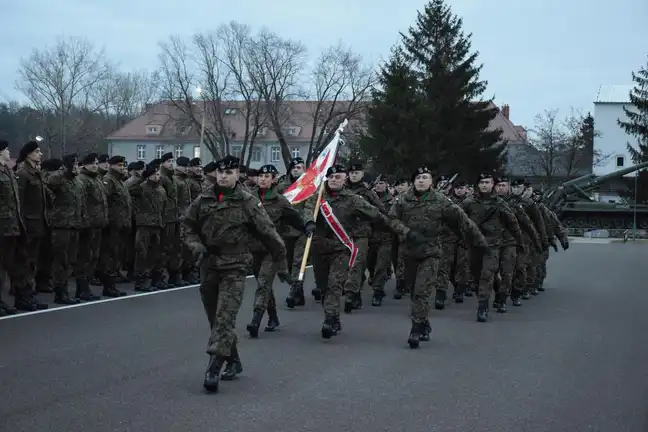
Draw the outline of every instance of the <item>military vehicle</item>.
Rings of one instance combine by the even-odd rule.
[[[612,179],[621,177],[648,167],[648,161],[640,164],[629,167],[598,177],[593,174],[590,174],[567,181],[559,186],[544,193],[541,200],[557,214],[563,224],[567,228],[586,231],[599,229],[610,230],[626,230],[633,229],[636,214],[637,229],[648,230],[648,205],[623,204],[615,203],[607,203],[596,201],[592,196],[597,187]]]

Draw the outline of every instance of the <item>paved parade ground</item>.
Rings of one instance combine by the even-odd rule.
[[[371,308],[367,291],[364,309],[350,316],[342,315],[343,333],[327,342],[320,338],[321,307],[308,298],[307,307],[291,311],[280,307],[281,331],[250,341],[243,329],[250,318],[254,281],[250,279],[238,325],[244,372],[236,382],[222,382],[220,394],[206,396],[201,387],[206,360],[207,325],[196,287],[0,320],[0,432],[50,431],[207,432],[367,432],[488,432],[643,432],[648,430],[648,346],[645,335],[648,328],[648,247],[640,244],[575,243],[569,251],[552,254],[544,293],[504,315],[493,314],[489,324],[475,323],[475,299],[431,313],[432,339],[416,351],[405,348],[409,324],[407,313],[408,300],[387,300],[383,308]],[[277,298],[284,298],[288,287],[278,283]],[[312,280],[309,272],[307,283],[309,294]]]

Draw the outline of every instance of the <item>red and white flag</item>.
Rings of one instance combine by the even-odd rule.
[[[285,190],[283,194],[291,204],[296,204],[304,201],[316,193],[324,180],[328,169],[335,164],[336,157],[340,140],[340,134],[347,123],[346,119],[340,126],[332,139],[302,176]]]

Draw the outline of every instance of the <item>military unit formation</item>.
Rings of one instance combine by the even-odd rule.
[[[550,247],[568,249],[568,238],[556,215],[540,201],[527,181],[483,172],[478,178],[461,180],[433,173],[423,165],[408,177],[389,182],[386,175],[379,175],[372,184],[365,183],[363,163],[329,166],[320,190],[302,202],[292,203],[282,194],[305,173],[304,159],[294,158],[285,177],[271,164],[256,170],[245,170],[232,155],[203,166],[200,159],[174,158],[171,152],[147,164],[141,161],[129,163],[121,156],[69,154],[60,159],[43,160],[38,141],[23,145],[14,168],[9,168],[8,142],[0,142],[3,245],[1,259],[3,289],[10,285],[14,303],[0,302],[0,315],[47,309],[36,294],[53,292],[56,304],[68,305],[127,294],[117,289],[118,282],[133,281],[136,291],[147,292],[200,283],[200,295],[211,329],[207,350],[209,360],[204,379],[205,390],[216,393],[220,380],[233,380],[243,370],[235,328],[247,276],[251,271],[257,280],[252,319],[246,328],[252,338],[258,337],[263,318],[267,312],[266,332],[275,330],[280,325],[273,288],[274,276],[291,285],[284,305],[292,309],[306,304],[303,282],[304,255],[310,255],[316,285],[311,294],[323,307],[322,338],[330,339],[342,332],[341,311],[352,313],[363,307],[361,293],[365,284],[373,291],[372,306],[380,308],[386,296],[385,285],[390,277],[397,279],[393,299],[411,298],[411,326],[406,338],[411,349],[430,339],[429,309],[443,309],[448,302],[463,303],[466,297],[477,297],[476,321],[488,322],[490,309],[502,314],[542,291]],[[93,292],[93,284],[102,286],[101,293]],[[69,289],[70,275],[75,279],[75,288]],[[450,283],[453,287],[451,298],[446,295]]]

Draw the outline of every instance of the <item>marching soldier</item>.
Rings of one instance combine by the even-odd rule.
[[[192,203],[191,188],[189,177],[189,166],[190,160],[182,156],[176,160],[176,167],[173,179],[177,187],[177,201],[179,220],[182,221],[188,207]],[[191,253],[182,241],[184,233],[181,225],[180,232],[181,241],[180,246],[181,250],[180,265],[180,273],[172,275],[170,282],[175,286],[185,286],[191,282],[188,281],[194,261]]]
[[[369,282],[373,291],[372,302],[372,306],[381,306],[385,293],[384,288],[389,276],[391,266],[392,250],[392,240],[394,236],[390,231],[379,227],[375,227],[372,231],[372,235],[369,241],[368,264],[371,276]],[[388,184],[385,174],[380,174],[375,181],[374,191],[384,209],[390,209],[394,198],[392,194],[387,190]]]
[[[456,250],[454,273],[451,278],[451,281],[454,286],[453,297],[455,303],[463,303],[465,297],[472,297],[474,288],[476,291],[476,286],[472,280],[471,265],[470,263],[471,255],[465,242],[460,239],[459,240]],[[453,202],[461,207],[465,201],[472,199],[467,193],[465,181],[460,180],[453,183],[451,192],[449,197]]]
[[[8,315],[13,315],[17,313],[16,309],[3,301],[2,296],[4,289],[8,286],[8,282],[15,270],[14,261],[17,244],[21,235],[24,235],[25,229],[20,211],[20,207],[18,185],[14,173],[7,165],[10,159],[9,145],[7,141],[0,140],[0,190],[2,214],[0,218],[0,228],[2,231],[0,234],[0,317]]]
[[[81,299],[90,301],[98,299],[90,290],[89,286],[80,286],[77,282],[76,298],[71,298],[69,291],[68,284],[71,268],[77,268],[77,259],[79,254],[88,253],[84,251],[79,251],[79,235],[80,227],[84,225],[86,195],[84,186],[79,177],[78,159],[76,154],[71,154],[63,157],[63,169],[48,176],[47,186],[54,196],[53,205],[49,212],[51,228],[52,250],[56,252],[52,255],[52,271],[55,294],[55,303],[65,305],[77,304]]]
[[[551,245],[556,252],[558,250],[555,239],[559,239],[558,240],[565,251],[569,248],[569,243],[566,231],[553,211],[540,201],[541,197],[538,193],[534,198],[543,216],[548,237]],[[536,271],[537,278],[534,284],[534,288],[531,294],[546,291],[543,285],[547,272],[547,263],[549,256],[549,250],[547,249],[541,256],[537,273]]]
[[[157,286],[160,288],[165,288],[185,285],[180,279],[182,251],[181,249],[182,245],[180,230],[180,223],[178,201],[178,185],[174,178],[173,161],[173,153],[166,153],[161,157],[160,180],[160,184],[166,193],[166,202],[164,208],[164,226],[162,238],[163,256],[162,268],[168,273],[168,280],[160,280]]]
[[[396,288],[392,298],[397,299],[401,299],[405,293],[411,291],[407,285],[404,271],[404,261],[402,256],[399,252],[399,246],[400,242],[398,238],[394,236],[392,251],[392,266],[393,264],[396,280]],[[405,194],[411,188],[410,180],[406,178],[403,178],[395,182],[394,187],[394,199]]]
[[[34,277],[37,272],[37,266],[41,242],[47,240],[49,233],[49,226],[47,218],[47,190],[39,167],[42,157],[42,153],[37,142],[31,140],[21,148],[19,156],[16,161],[16,172],[19,194],[20,209],[25,224],[26,234],[20,241],[16,251],[16,272],[12,284],[15,295],[15,305],[18,310],[31,311],[47,309],[47,304],[40,303],[36,298]]]
[[[244,184],[244,185],[247,189],[251,191],[257,186],[258,182],[259,171],[255,169],[248,169],[246,174],[246,178]]]
[[[233,380],[243,369],[239,353],[235,328],[236,317],[240,308],[248,269],[252,260],[248,247],[251,234],[257,236],[267,248],[272,257],[279,278],[283,281],[289,281],[290,277],[286,267],[285,245],[259,200],[248,193],[238,181],[239,160],[231,155],[215,163],[217,170],[217,181],[214,186],[205,190],[189,207],[184,222],[187,234],[185,242],[196,256],[203,256],[200,293],[211,331],[207,351],[210,356],[203,385],[208,392],[218,392],[221,369],[227,361],[222,380]]]
[[[254,338],[258,337],[259,325],[267,308],[268,314],[268,321],[265,331],[274,331],[279,325],[275,296],[272,287],[275,276],[275,269],[272,256],[260,241],[253,239],[250,248],[253,259],[253,273],[257,281],[258,287],[255,294],[252,321],[246,326],[250,336]],[[253,194],[258,197],[268,215],[279,232],[282,232],[284,227],[289,226],[300,232],[304,232],[304,222],[300,212],[292,206],[286,198],[277,192],[275,181],[278,171],[274,165],[265,165],[260,168],[257,178],[257,187],[253,190]]]

